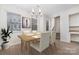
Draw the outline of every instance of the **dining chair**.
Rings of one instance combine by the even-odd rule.
[[[40,41],[36,43],[32,43],[30,44],[32,48],[33,48],[39,52],[41,53],[43,51],[47,48],[49,47],[49,45],[50,33],[48,32],[44,32],[46,33],[41,33]]]
[[[51,32],[50,44],[50,45],[54,46],[52,45],[56,46],[55,42],[56,44],[56,32],[54,31]]]

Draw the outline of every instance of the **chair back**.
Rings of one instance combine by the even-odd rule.
[[[49,48],[49,42],[50,36],[50,32],[44,32],[46,33],[41,33],[40,46],[40,50],[43,50],[47,48],[48,46]]]

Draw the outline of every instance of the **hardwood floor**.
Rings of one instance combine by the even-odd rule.
[[[79,43],[75,43],[75,42],[70,43],[60,42],[58,39],[56,42],[56,48],[55,46],[51,46],[41,53],[42,56],[43,55],[75,55],[79,54]],[[23,51],[21,51],[21,45],[20,44],[18,45],[13,46],[8,49],[2,51],[1,49],[0,51],[0,55],[29,55],[26,50],[28,48],[24,47]],[[38,52],[34,49],[30,47],[30,55],[40,55],[40,53]]]

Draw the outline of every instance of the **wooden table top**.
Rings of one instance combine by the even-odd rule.
[[[21,40],[27,41],[31,41],[34,40],[39,39],[39,37],[37,38],[30,36],[28,36],[23,34],[18,36]]]

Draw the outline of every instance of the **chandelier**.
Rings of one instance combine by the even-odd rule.
[[[32,16],[35,16],[36,18],[40,16],[42,16],[42,10],[38,4],[35,9],[34,7],[32,10]]]

